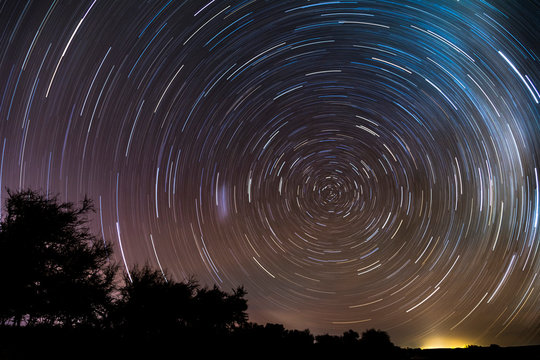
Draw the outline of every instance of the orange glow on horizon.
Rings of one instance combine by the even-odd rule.
[[[423,349],[447,348],[463,348],[472,343],[463,339],[457,338],[437,337],[433,337],[427,339],[421,347]]]

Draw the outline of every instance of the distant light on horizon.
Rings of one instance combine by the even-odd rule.
[[[327,1],[323,0],[125,1],[7,1],[0,2],[0,199],[5,200],[8,189],[36,189],[58,194],[63,201],[78,202],[86,195],[100,205],[91,223],[91,231],[114,243],[112,258],[126,271],[147,262],[172,281],[195,277],[202,285],[217,286],[226,291],[243,285],[247,292],[249,320],[260,324],[280,323],[290,329],[308,329],[315,334],[342,334],[350,329],[359,333],[372,328],[386,331],[396,345],[421,344],[425,347],[466,346],[468,339],[501,346],[540,344],[540,50],[539,1],[460,1]]]
[[[420,348],[423,349],[451,348],[464,348],[468,345],[475,345],[475,344],[460,338],[442,337],[428,337],[427,339]]]

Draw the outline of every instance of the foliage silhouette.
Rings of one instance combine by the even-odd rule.
[[[77,357],[86,359],[148,356],[154,358],[167,354],[171,345],[203,349],[205,354],[230,355],[239,356],[239,350],[251,355],[286,354],[312,358],[357,356],[366,359],[396,359],[417,358],[432,359],[441,356],[468,358],[498,358],[499,354],[519,354],[523,358],[538,351],[537,347],[510,350],[493,345],[487,348],[470,345],[467,349],[442,349],[443,352],[415,349],[402,350],[393,344],[387,332],[373,329],[365,330],[361,336],[352,329],[340,336],[327,334],[315,336],[308,330],[287,330],[282,324],[259,324],[248,322],[246,292],[241,286],[228,293],[217,287],[203,287],[193,278],[178,282],[169,274],[153,269],[148,265],[132,267],[130,276],[118,274],[117,266],[109,260],[112,253],[112,246],[91,234],[87,226],[86,216],[93,211],[92,202],[85,198],[79,206],[42,195],[30,190],[15,192],[8,191],[4,215],[0,222],[0,289],[0,358],[72,357],[77,351]]]
[[[243,287],[239,287],[230,295],[220,290],[214,285],[213,289],[203,288],[197,288],[194,300],[194,310],[195,318],[193,321],[193,327],[208,330],[212,329],[218,332],[230,331],[245,324],[247,320],[247,300],[244,299],[246,292]]]
[[[360,344],[364,347],[370,349],[390,349],[394,347],[394,344],[390,340],[388,333],[380,330],[370,329],[363,332],[360,340]]]
[[[227,336],[235,329],[245,325],[247,318],[247,303],[245,290],[240,286],[230,294],[220,290],[215,286],[211,289],[203,288],[192,278],[182,282],[175,281],[172,276],[153,269],[146,265],[141,268],[135,266],[130,272],[130,277],[124,273],[124,286],[120,288],[120,296],[109,318],[111,327],[121,333],[124,338],[131,340],[154,340],[158,338],[170,338],[176,336],[180,336],[191,341],[211,336]]]
[[[282,324],[267,323],[265,326],[254,323],[247,323],[234,331],[235,340],[243,344],[248,344],[255,348],[267,348],[271,347],[275,349],[291,348],[304,349],[313,346],[314,341],[314,337],[307,328],[303,331],[297,330],[286,330]]]
[[[358,343],[359,339],[359,334],[351,329],[346,332],[344,332],[342,338],[343,344],[348,345],[354,345]]]
[[[0,253],[2,257],[0,264],[0,279],[3,294],[0,298],[0,320],[2,324],[21,325],[58,325],[69,327],[81,325],[98,326],[111,303],[116,266],[108,261],[108,256],[112,250],[111,245],[98,239],[88,231],[86,215],[93,211],[92,202],[86,197],[79,207],[67,202],[61,202],[55,197],[49,198],[30,190],[12,192],[8,190],[4,217],[0,223]]]
[[[120,290],[120,297],[110,316],[110,322],[113,327],[129,336],[148,337],[156,336],[179,329],[188,325],[190,313],[193,309],[193,293],[197,286],[194,280],[179,283],[172,280],[166,280],[162,273],[147,266],[140,268],[136,266],[130,271],[131,279],[125,273],[124,280],[124,285]]]
[[[161,340],[176,341],[180,339],[185,343],[214,344],[262,347],[268,349],[302,349],[309,352],[314,350],[315,338],[308,330],[286,330],[282,324],[268,324],[264,326],[248,322],[246,292],[241,286],[228,293],[216,287],[202,287],[192,278],[178,283],[173,277],[146,265],[132,268],[129,275],[125,273],[119,278],[120,286],[114,286],[118,267],[109,261],[113,246],[91,234],[87,226],[86,216],[93,211],[92,202],[85,198],[78,207],[71,203],[60,202],[57,197],[50,198],[30,190],[16,192],[8,191],[5,216],[0,223],[0,253],[4,257],[0,264],[0,280],[5,295],[0,298],[0,319],[3,331],[10,327],[42,339],[71,338],[70,346],[76,346],[76,338],[98,339],[105,344],[128,344],[130,349],[136,349],[135,344],[156,344]],[[316,337],[318,346],[358,346],[358,333],[351,330],[342,336],[321,335]]]
[[[383,358],[400,359],[405,357],[405,353],[391,342],[390,337],[387,332],[374,329],[368,329],[362,333],[362,335],[359,341],[360,351],[369,359]]]
[[[311,333],[309,329],[301,330],[286,330],[285,339],[285,346],[290,347],[294,347],[292,346],[298,347],[305,348],[313,345],[314,341],[314,337]]]
[[[316,344],[320,347],[327,348],[338,347],[342,345],[343,344],[342,337],[336,335],[322,334],[324,335],[319,335],[315,337]]]

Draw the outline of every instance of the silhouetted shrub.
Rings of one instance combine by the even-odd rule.
[[[0,322],[5,325],[60,325],[68,327],[80,325],[95,326],[99,325],[112,301],[111,293],[116,267],[107,260],[112,249],[111,245],[92,235],[86,225],[86,215],[93,210],[92,202],[86,197],[78,208],[71,203],[60,203],[56,197],[49,198],[30,190],[14,192],[9,191],[5,208],[6,214],[0,223],[0,282],[2,286],[2,296],[0,296]]]
[[[317,335],[315,338],[316,344],[317,344],[321,347],[334,347],[339,346],[343,344],[343,340],[342,337],[333,335],[325,334],[321,335]]]
[[[351,329],[346,332],[343,333],[343,342],[344,344],[349,346],[352,345],[357,345],[359,342],[359,334]]]
[[[214,287],[210,289],[200,287],[196,281],[192,279],[182,282],[175,281],[170,275],[165,277],[161,272],[146,265],[141,268],[136,266],[130,271],[130,275],[124,274],[124,285],[120,290],[120,297],[110,318],[112,327],[117,329],[130,338],[140,338],[153,339],[159,336],[166,336],[170,337],[175,334],[182,337],[192,339],[196,337],[204,338],[208,336],[227,335],[236,327],[243,325],[247,319],[247,302],[244,298],[246,292],[240,287],[229,294]]]
[[[191,280],[181,283],[176,282],[170,279],[166,280],[162,273],[146,265],[141,268],[135,266],[130,272],[131,278],[126,274],[123,279],[125,284],[120,290],[121,296],[111,316],[112,326],[129,336],[144,337],[150,337],[177,330],[189,326],[189,319],[194,309],[193,295],[197,285],[195,281]]]
[[[203,348],[206,355],[242,349],[252,354],[293,354],[308,358],[357,356],[363,358],[399,359],[406,355],[393,345],[388,334],[380,330],[370,329],[363,332],[361,338],[355,330],[348,330],[341,336],[325,334],[314,337],[309,330],[288,330],[281,324],[268,323],[264,326],[248,322],[246,292],[241,286],[228,293],[217,287],[202,287],[192,278],[178,283],[172,276],[145,265],[141,267],[135,266],[119,280],[121,286],[115,286],[116,266],[108,260],[113,246],[90,234],[85,216],[93,210],[91,201],[85,198],[79,207],[27,190],[14,193],[8,192],[5,216],[0,222],[0,282],[2,289],[0,300],[0,328],[0,358],[5,351],[14,354],[27,343],[33,344],[37,350],[25,352],[30,358],[65,355],[84,350],[83,358],[96,358],[100,351],[109,352],[111,347],[115,357],[160,357],[180,345],[192,348]],[[474,352],[475,346],[469,346],[467,350]]]
[[[285,346],[289,347],[293,347],[293,346],[297,347],[306,348],[312,346],[314,343],[314,336],[311,334],[309,328],[302,331],[298,330],[286,330],[285,335]]]
[[[230,294],[220,290],[215,285],[212,289],[204,288],[198,288],[194,300],[194,311],[195,317],[192,324],[194,328],[211,329],[219,331],[229,331],[244,324],[247,320],[247,301],[243,298],[247,294],[243,287],[239,287]]]

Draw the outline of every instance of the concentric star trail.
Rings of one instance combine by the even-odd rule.
[[[216,284],[225,290],[245,285],[251,321],[281,323],[290,328],[308,329],[317,334],[377,328],[387,331],[398,346],[421,346],[432,337],[462,338],[466,343],[512,345],[537,344],[540,340],[540,180],[540,77],[538,51],[540,3],[533,1],[175,1],[7,1],[0,1],[0,194],[5,200],[6,188],[35,188],[75,202],[87,195],[97,204],[93,230],[116,245],[115,259],[125,269],[147,262],[180,280],[193,275],[204,284]]]

